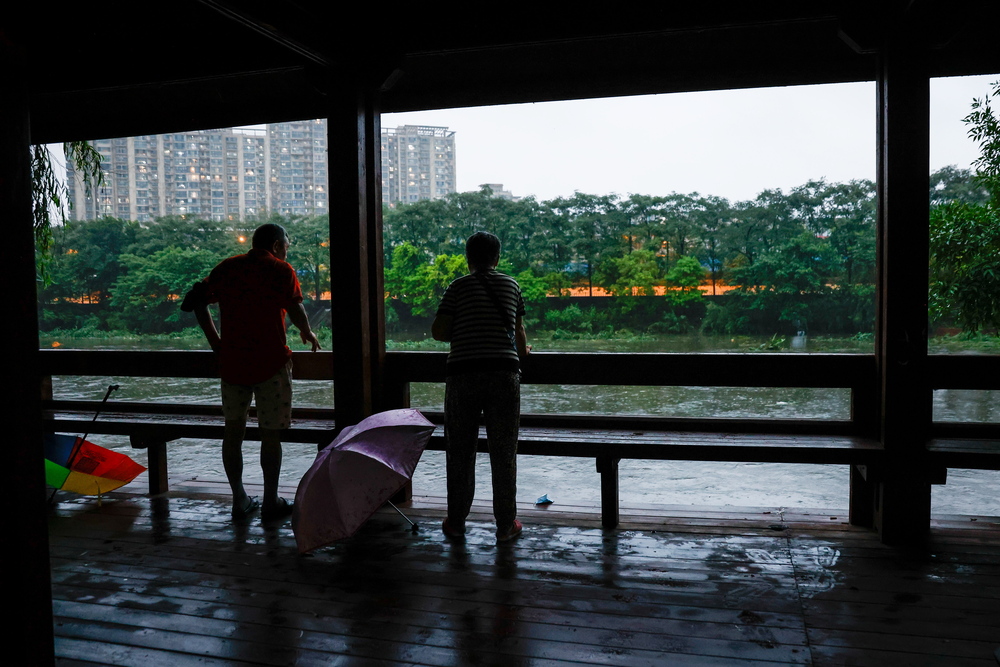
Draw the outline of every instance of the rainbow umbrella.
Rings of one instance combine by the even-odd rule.
[[[115,490],[131,481],[146,469],[126,455],[94,444],[78,436],[45,434],[43,441],[45,457],[46,483],[56,489],[69,491],[84,495],[100,495]]]

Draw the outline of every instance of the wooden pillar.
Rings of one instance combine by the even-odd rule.
[[[925,463],[925,445],[931,421],[932,397],[927,377],[927,321],[928,265],[929,79],[927,43],[921,18],[917,10],[902,10],[887,19],[880,51],[877,84],[878,107],[879,289],[877,332],[877,353],[881,385],[881,438],[886,451],[886,466],[879,478],[875,501],[875,522],[884,543],[915,542],[927,533],[930,519],[930,485]]]
[[[851,524],[870,528],[875,526],[875,511],[880,467],[876,465],[851,465],[850,470],[849,520]],[[879,418],[881,407],[880,379],[875,371],[877,366],[873,364],[871,371],[852,389],[851,402],[851,415],[860,435],[874,439],[880,436],[881,423]]]
[[[38,346],[37,303],[30,167],[30,130],[27,94],[19,74],[27,69],[18,66],[15,48],[5,36],[0,42],[0,67],[3,94],[0,98],[0,210],[4,211],[5,235],[9,249],[0,265],[7,296],[8,317],[4,335],[10,371],[7,377],[14,383],[6,393],[5,411],[7,415],[5,456],[11,487],[7,496],[15,501],[7,515],[12,524],[6,527],[6,571],[13,575],[12,584],[17,591],[15,612],[8,618],[8,635],[13,641],[13,653],[9,658],[10,664],[54,664],[54,651],[47,513],[42,446],[41,394],[43,390]]]
[[[334,398],[337,430],[353,424],[382,408],[382,384],[384,369],[384,332],[381,224],[381,206],[380,125],[374,93],[362,92],[352,93],[348,85],[332,86],[337,93],[331,104],[328,120],[328,144],[332,296],[331,303],[334,367]]]
[[[609,529],[617,527],[620,523],[619,488],[619,465],[620,459],[609,456],[598,456],[596,460],[597,471],[601,476],[601,504],[602,526]]]
[[[147,475],[150,497],[165,493],[169,490],[168,463],[167,451],[168,441],[162,438],[146,438],[139,436],[133,435],[129,437],[131,446],[136,449],[145,449],[147,453]]]

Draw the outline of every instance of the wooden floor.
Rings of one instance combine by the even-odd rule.
[[[171,495],[158,498],[119,494],[103,500],[60,495],[50,518],[56,646],[59,665],[512,665],[931,665],[996,667],[1000,635],[1000,519],[960,517],[937,519],[929,545],[916,550],[884,547],[872,532],[847,526],[845,515],[778,510],[670,507],[623,508],[623,528],[603,532],[596,508],[524,506],[524,536],[510,545],[496,546],[487,506],[477,505],[466,543],[449,543],[439,531],[443,498],[416,498],[408,511],[422,526],[415,535],[393,510],[382,510],[353,538],[305,556],[297,555],[289,523],[262,525],[258,517],[243,526],[232,523],[223,483],[175,483]]]

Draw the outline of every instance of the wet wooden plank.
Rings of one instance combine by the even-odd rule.
[[[520,664],[627,664],[732,665],[844,664],[877,652],[884,664],[975,664],[985,643],[1000,632],[995,594],[997,566],[986,559],[1000,551],[1000,531],[978,528],[974,540],[938,538],[925,550],[895,550],[882,545],[873,533],[840,524],[826,511],[753,508],[662,508],[652,505],[625,509],[662,527],[602,531],[593,508],[584,504],[539,510],[525,504],[526,534],[512,545],[496,546],[489,502],[477,501],[466,543],[452,543],[439,532],[445,499],[418,496],[407,510],[423,527],[414,535],[394,513],[381,512],[353,538],[305,556],[297,555],[289,525],[232,524],[225,495],[175,493],[151,499],[116,493],[102,502],[61,495],[50,516],[57,646],[63,664],[237,664],[252,659],[259,664]],[[202,482],[198,488],[225,491],[225,482]],[[790,518],[784,531],[760,528]],[[711,515],[694,527],[699,510]]]

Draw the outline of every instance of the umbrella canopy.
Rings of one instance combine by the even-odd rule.
[[[94,444],[77,436],[45,434],[43,440],[45,457],[46,483],[50,486],[84,495],[101,495],[125,485],[146,469],[127,456]]]
[[[378,413],[345,430],[329,445],[322,450],[299,484],[296,494],[292,523],[299,551],[305,552],[353,535],[372,514],[409,481],[434,429],[434,425],[415,409],[401,409]]]

